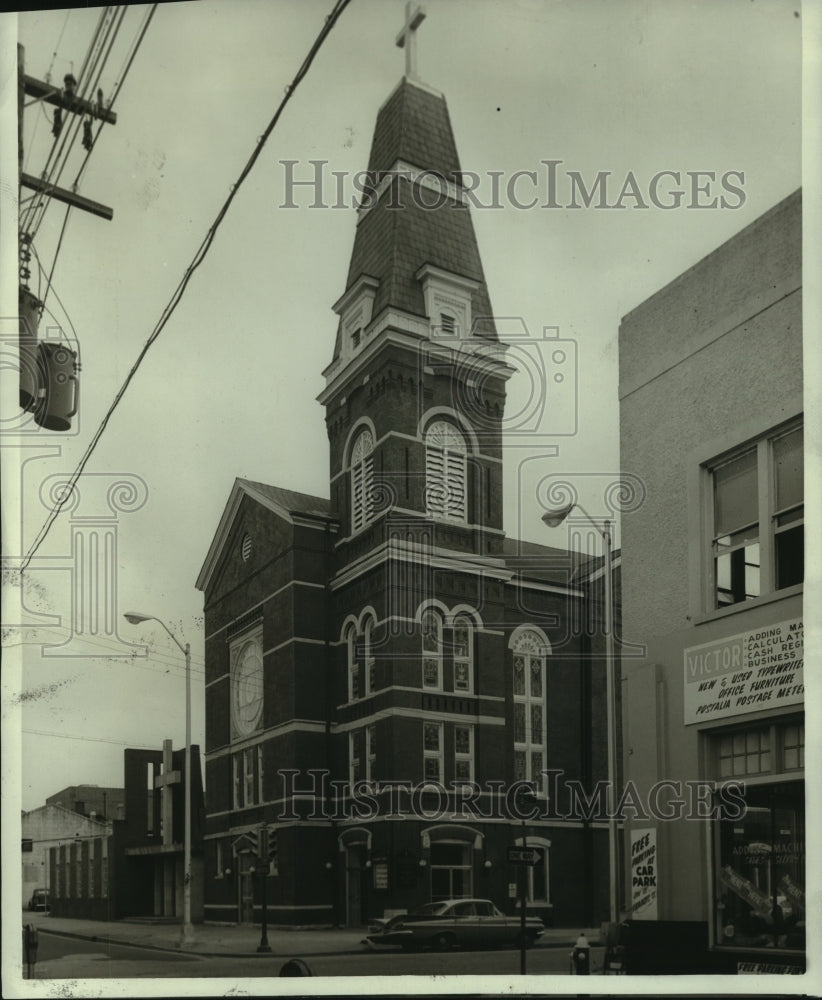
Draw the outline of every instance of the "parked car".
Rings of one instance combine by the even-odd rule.
[[[520,917],[503,915],[490,900],[479,899],[454,899],[426,904],[408,914],[394,916],[381,929],[367,935],[366,940],[373,945],[398,945],[407,949],[429,946],[442,950],[457,946],[477,948],[508,944],[519,944],[521,931]],[[543,921],[537,917],[527,917],[525,925],[526,946],[532,945],[544,932]]]
[[[38,911],[36,910],[48,911],[49,907],[48,891],[44,888],[40,888],[34,890],[28,905],[29,911]]]

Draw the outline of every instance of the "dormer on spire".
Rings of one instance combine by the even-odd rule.
[[[397,36],[395,45],[405,49],[405,76],[410,79],[419,80],[417,72],[416,45],[416,31],[426,16],[425,9],[420,5],[408,0],[406,7],[406,17],[404,26]]]

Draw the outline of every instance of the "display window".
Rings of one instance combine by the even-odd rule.
[[[716,946],[800,950],[805,949],[805,825],[804,780],[793,780],[747,786],[744,790],[745,811],[741,818],[725,819],[716,823],[715,863]]]

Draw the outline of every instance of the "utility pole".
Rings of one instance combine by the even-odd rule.
[[[23,135],[22,126],[25,95],[33,97],[32,103],[42,101],[73,114],[80,114],[112,125],[117,123],[117,115],[104,107],[101,101],[93,102],[76,96],[69,82],[75,79],[68,74],[63,82],[68,85],[61,90],[46,82],[27,75],[24,71],[24,47],[18,44],[18,90],[20,185],[36,191],[45,191],[52,197],[68,205],[88,211],[110,221],[113,217],[113,209],[83,197],[71,190],[48,184],[42,179],[23,172]]]
[[[34,412],[36,423],[50,430],[68,431],[77,408],[79,391],[77,353],[64,345],[38,339],[39,320],[45,305],[29,290],[31,250],[31,234],[21,234],[19,276],[19,404],[22,410]],[[91,119],[115,125],[117,115],[104,106],[100,89],[95,102],[76,95],[77,80],[70,74],[65,75],[63,89],[25,74],[25,49],[18,43],[18,159],[19,185],[35,192],[35,196],[51,198],[110,221],[114,211],[109,207],[23,170],[24,156],[24,138],[23,121],[27,95],[34,99],[28,103],[46,102],[55,108],[54,132],[56,141],[62,127],[62,113],[84,116],[84,147],[91,151]]]
[[[272,949],[269,944],[267,933],[267,885],[270,865],[269,850],[269,830],[264,822],[259,828],[258,837],[258,864],[261,886],[261,935],[260,942],[257,948],[258,953],[270,953]]]

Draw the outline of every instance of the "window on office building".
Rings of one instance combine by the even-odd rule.
[[[793,424],[747,445],[709,465],[713,521],[712,542],[713,607],[720,608],[757,598],[762,595],[802,583],[804,578],[803,431],[801,424]]]

